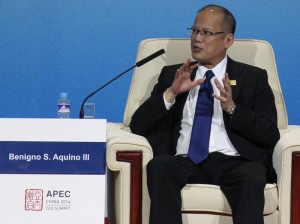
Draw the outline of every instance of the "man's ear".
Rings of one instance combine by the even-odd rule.
[[[224,42],[225,40],[225,48],[228,49],[234,42],[234,35],[233,34],[229,34],[225,37]]]

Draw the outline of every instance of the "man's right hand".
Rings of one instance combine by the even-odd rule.
[[[199,84],[203,83],[205,81],[202,79],[191,81],[190,77],[194,69],[198,67],[198,64],[197,64],[190,66],[191,61],[189,58],[177,71],[174,78],[172,85],[165,91],[165,96],[166,100],[170,103],[174,102],[176,96],[181,93],[189,91],[192,88]]]

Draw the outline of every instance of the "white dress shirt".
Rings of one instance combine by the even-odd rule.
[[[214,107],[212,119],[211,130],[209,144],[209,153],[218,151],[227,155],[232,155],[234,156],[239,155],[236,149],[235,149],[230,141],[224,126],[223,113],[219,99],[214,99]],[[195,109],[200,85],[195,86],[197,87],[192,88],[189,92],[184,108],[183,112],[183,116],[181,124],[180,136],[177,143],[176,154],[179,155],[187,155],[189,147],[190,140],[193,122]],[[212,70],[215,75],[211,80],[214,92],[218,95],[220,95],[220,91],[216,86],[213,79],[218,79],[223,86],[223,82],[222,80],[225,76],[227,61],[227,56],[218,64]],[[205,73],[208,69],[206,67],[199,65],[196,74],[195,80],[203,78]],[[175,102],[171,103],[171,104],[167,102],[164,95],[164,101],[167,109],[170,109]]]

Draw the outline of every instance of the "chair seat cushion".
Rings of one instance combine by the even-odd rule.
[[[231,209],[225,196],[221,190],[219,186],[214,185],[200,184],[188,184],[183,188],[182,193],[182,211],[187,213],[191,212],[192,213],[212,213],[231,214]],[[276,184],[267,184],[264,192],[265,196],[265,200],[264,215],[271,214],[277,210],[278,204],[278,194]]]

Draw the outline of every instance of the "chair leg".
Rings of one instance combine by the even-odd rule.
[[[137,152],[130,151],[130,152],[123,151],[121,152],[117,152],[117,159],[118,161],[127,162],[131,164],[131,170],[130,191],[130,224],[141,224],[142,222],[142,152],[136,151]]]
[[[291,224],[300,224],[300,212],[299,214],[300,208],[300,176],[299,172],[300,168],[300,153],[298,152],[294,152],[292,156],[292,174],[291,193]]]

